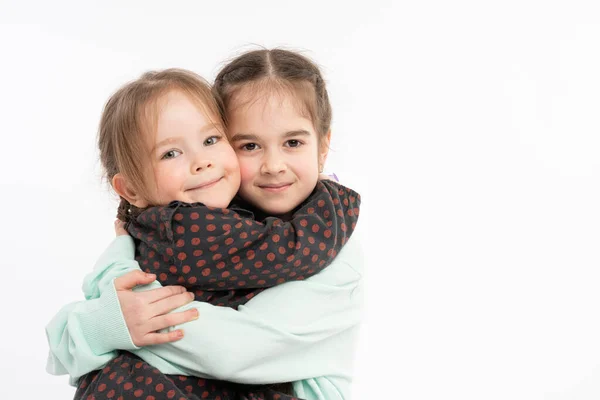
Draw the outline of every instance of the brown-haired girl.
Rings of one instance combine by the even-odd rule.
[[[340,185],[318,181],[327,152],[331,113],[322,77],[312,63],[295,53],[276,51],[259,51],[244,55],[235,60],[220,73],[215,84],[216,97],[228,122],[228,132],[238,157],[241,172],[240,205],[250,206],[266,215],[275,215],[284,219],[268,217],[261,223],[243,216],[243,211],[209,208],[196,203],[207,205],[218,190],[229,189],[236,180],[235,169],[230,167],[227,149],[219,149],[219,157],[211,157],[226,140],[214,132],[219,132],[218,115],[202,115],[178,88],[163,92],[164,97],[151,102],[150,110],[160,110],[157,116],[140,125],[156,136],[145,145],[157,153],[149,157],[152,169],[142,162],[141,175],[129,176],[119,170],[112,177],[113,187],[121,195],[129,221],[127,229],[139,242],[137,259],[147,272],[157,272],[161,284],[180,283],[193,292],[198,300],[235,307],[246,302],[260,291],[288,280],[305,279],[323,269],[337,253],[352,232],[358,213],[358,194]],[[134,393],[156,395],[149,387],[136,388],[136,382],[157,381],[159,374],[150,376],[151,367],[129,353],[123,353],[102,371],[89,375],[80,382],[78,397],[87,396],[114,386],[113,390],[134,390]],[[195,396],[197,387],[201,396],[225,396],[230,392],[244,393],[245,398],[277,398],[284,395],[271,387],[250,387],[198,380],[192,385],[188,378],[171,382],[188,396]],[[314,378],[311,383],[295,385],[297,394],[306,398],[319,398],[315,385],[322,391],[343,393],[331,379],[318,383],[320,366],[312,365],[313,374],[275,376],[263,376],[253,380],[235,379],[239,382],[260,384]],[[102,267],[88,281],[92,291],[100,293],[101,275],[106,282],[106,266]],[[156,366],[156,355],[150,356],[139,348],[138,356]],[[256,300],[276,289],[283,300],[286,292],[284,285],[264,291]],[[268,365],[270,361],[260,356],[262,348],[257,347],[257,359]],[[118,270],[111,262],[111,273],[121,274],[131,266]],[[207,368],[195,375],[217,377]],[[270,306],[284,308],[289,305],[280,301]],[[143,183],[143,190],[131,183],[133,179]],[[118,375],[125,377],[120,383],[110,378]],[[189,171],[174,177],[173,170]],[[185,340],[196,340],[189,330]],[[57,359],[65,365],[70,360],[63,360],[53,351]],[[182,163],[175,166],[165,165],[165,161]],[[140,366],[137,372],[129,367],[134,363]],[[286,348],[282,347],[279,357],[284,358]],[[159,370],[166,372],[173,371],[160,365]],[[352,330],[356,325],[356,318],[352,318]],[[227,196],[221,196],[218,201],[226,201]],[[189,364],[181,372],[190,371]],[[290,362],[287,368],[296,369]],[[186,363],[179,359],[178,366]]]

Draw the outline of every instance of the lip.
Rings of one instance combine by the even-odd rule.
[[[221,177],[210,181],[188,189],[185,191],[197,190],[201,190],[210,188],[217,184],[217,183],[223,179],[223,177]]]
[[[291,187],[292,183],[280,183],[276,184],[272,184],[258,185],[260,189],[275,193],[284,191]]]

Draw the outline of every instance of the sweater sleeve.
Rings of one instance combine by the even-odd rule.
[[[171,374],[181,374],[236,382],[259,384],[301,380],[327,375],[350,376],[352,345],[346,338],[346,334],[358,326],[361,318],[362,294],[362,256],[358,242],[351,240],[327,269],[307,280],[287,283],[265,290],[237,310],[194,301],[180,309],[198,308],[200,315],[199,319],[172,328],[185,330],[185,337],[178,342],[142,348],[134,352],[164,373]]]
[[[314,275],[329,265],[350,237],[355,227],[359,215],[360,196],[352,190],[334,182],[326,181],[319,183],[310,198],[295,212],[290,221],[269,217],[263,222],[241,216],[234,211],[175,202],[167,207],[162,207],[149,217],[143,215],[137,226],[131,226],[131,234],[149,245],[150,252],[142,252],[143,265],[160,265],[160,259],[165,256],[171,260],[171,266],[160,274],[164,283],[173,284],[182,282],[201,299],[205,291],[226,291],[242,289],[246,290],[270,287],[290,281],[302,280]],[[153,235],[157,220],[161,220],[158,238]],[[149,229],[144,230],[144,219]]]
[[[345,354],[351,352],[349,348],[340,344],[345,333],[359,324],[362,299],[362,260],[358,243],[351,239],[328,269],[308,280],[288,283],[264,291],[237,311],[200,302],[193,302],[173,312],[180,311],[194,307],[200,311],[200,319],[170,329],[183,328],[186,334],[183,339],[174,343],[136,348],[131,341],[124,322],[113,285],[108,285],[99,298],[92,299],[95,287],[109,278],[104,268],[95,268],[96,273],[89,276],[84,286],[90,296],[90,300],[69,305],[62,309],[46,328],[50,350],[47,371],[59,375],[67,373],[74,379],[92,370],[100,368],[116,355],[113,349],[126,349],[137,354],[164,373],[190,375],[248,383],[269,383],[298,380],[330,374],[341,375],[349,368]],[[121,274],[139,266],[133,260],[121,261],[109,250],[103,258]],[[158,281],[139,290],[160,287]],[[130,247],[133,252],[133,243],[119,243]]]
[[[135,247],[130,236],[118,236],[110,245],[97,262],[92,273],[86,276],[83,286],[84,295],[87,300],[66,305],[51,320],[46,327],[46,334],[50,350],[46,369],[49,373],[57,375],[68,374],[74,379],[101,367],[116,355],[116,349],[133,350],[139,348],[133,344],[123,317],[113,282],[114,278],[139,267],[133,259]]]

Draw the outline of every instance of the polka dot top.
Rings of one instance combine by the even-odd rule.
[[[191,204],[175,201],[165,206],[151,207],[145,210],[133,221],[127,224],[127,230],[136,242],[136,258],[143,270],[156,274],[162,285],[181,285],[195,293],[195,299],[216,305],[237,308],[265,289],[285,282],[305,279],[319,272],[329,265],[354,231],[359,216],[360,194],[334,181],[323,180],[318,182],[315,190],[287,222],[274,217],[267,217],[262,223],[253,219],[253,213],[240,209],[224,209],[209,207],[199,203]]]

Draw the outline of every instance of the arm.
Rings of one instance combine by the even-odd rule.
[[[137,348],[132,342],[124,320],[121,314],[116,291],[111,280],[135,267],[133,242],[129,236],[119,236],[111,244],[98,261],[93,272],[86,277],[83,287],[86,301],[72,303],[62,308],[46,327],[46,333],[50,350],[47,366],[47,372],[57,375],[68,374],[74,379],[102,366],[116,355],[115,349],[126,349],[131,350]]]
[[[362,291],[362,264],[359,244],[351,240],[328,269],[304,281],[286,283],[262,292],[237,311],[204,303],[192,302],[187,307],[197,307],[201,316],[198,320],[185,324],[186,336],[177,342],[139,349],[134,352],[165,373],[177,373],[244,383],[269,383],[300,380],[326,375],[350,375],[352,343],[346,343],[346,334],[357,326],[361,317]]]
[[[241,215],[231,210],[173,202],[169,206],[157,207],[146,210],[128,228],[131,235],[141,240],[144,245],[140,251],[143,259],[142,266],[148,270],[151,265],[164,265],[167,259],[170,266],[160,273],[162,283],[186,282],[187,287],[197,293],[200,299],[204,291],[225,291],[271,287],[288,281],[305,279],[323,270],[334,258],[353,232],[358,216],[360,197],[357,193],[336,183],[328,181],[318,183],[316,190],[288,222],[272,217],[267,217],[264,223]]]
[[[180,329],[166,334],[158,334],[153,331],[197,318],[197,312],[176,313],[163,316],[166,312],[189,302],[192,297],[181,287],[162,288],[151,274],[143,274],[134,260],[134,245],[131,237],[124,235],[116,238],[99,259],[92,273],[88,274],[84,280],[83,289],[86,301],[72,303],[62,308],[46,327],[46,334],[50,350],[47,365],[47,372],[57,375],[70,374],[73,381],[85,374],[102,366],[117,355],[115,349],[133,350],[149,342],[162,343],[180,338]],[[128,317],[126,322],[124,315]]]
[[[318,376],[333,371],[339,372],[345,366],[323,361],[338,360],[345,358],[339,352],[349,349],[328,345],[347,330],[356,325],[360,317],[362,264],[358,243],[351,241],[327,270],[306,281],[293,282],[266,290],[237,311],[194,301],[181,309],[196,308],[201,314],[200,319],[183,325],[186,331],[185,337],[176,343],[145,347],[138,350],[129,340],[122,340],[120,347],[111,339],[128,337],[127,327],[123,323],[113,324],[114,332],[108,333],[107,321],[122,321],[121,311],[110,286],[100,299],[77,303],[64,308],[47,327],[50,355],[47,368],[49,373],[60,374],[68,373],[75,379],[85,373],[101,367],[115,355],[105,349],[116,348],[132,350],[164,373],[193,375],[242,382],[280,382]],[[86,312],[78,313],[75,309],[84,310],[105,297],[114,299],[104,303],[105,318],[86,317]],[[95,331],[107,333],[89,336],[84,333]],[[159,287],[158,282],[153,282],[152,287]],[[130,260],[129,266],[137,264]],[[98,338],[105,342],[97,343]]]

